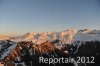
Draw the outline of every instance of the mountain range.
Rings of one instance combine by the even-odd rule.
[[[4,36],[0,36],[0,40],[11,40],[16,42],[25,41],[32,41],[33,43],[40,44],[44,42],[49,41],[51,42],[56,40],[60,40],[64,43],[68,43],[66,44],[76,41],[91,41],[100,40],[100,30],[94,30],[88,29],[78,30],[72,29],[68,29],[60,32],[47,32],[39,33],[33,32],[29,32],[23,35],[19,36],[10,37]]]
[[[74,57],[81,56],[79,57],[84,56],[89,57],[93,56],[97,59],[94,60],[96,65],[100,66],[99,62],[98,61],[99,57],[100,59],[100,30],[96,30],[86,29],[82,30],[68,29],[69,30],[65,30],[60,32],[46,32],[39,34],[41,33],[31,32],[25,34],[25,35],[10,37],[4,36],[3,39],[1,35],[0,42],[0,61],[6,62],[10,61],[9,62],[22,63],[23,62],[28,63],[28,62],[30,63],[25,65],[27,66],[32,63],[29,62],[31,61],[33,63],[38,63],[38,57],[42,56],[44,57],[48,57],[50,58],[55,57],[59,58],[60,57]],[[74,62],[73,61],[74,66],[91,66],[90,64],[86,64],[84,63],[78,64]],[[77,60],[76,58],[75,61]]]

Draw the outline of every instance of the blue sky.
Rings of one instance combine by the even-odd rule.
[[[0,0],[0,33],[16,33],[20,32],[23,33],[32,32],[36,32],[53,31],[59,31],[64,30],[69,28],[82,29],[87,28],[96,29],[100,29],[100,1],[98,0]]]

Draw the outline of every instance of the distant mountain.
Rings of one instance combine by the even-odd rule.
[[[78,41],[86,42],[87,41],[100,41],[100,30],[95,30],[85,29],[83,30],[79,30],[73,39],[74,39],[73,42]]]
[[[10,38],[8,36],[0,35],[0,40],[8,40]]]
[[[63,42],[61,43],[67,43],[67,44],[77,41],[93,41],[100,40],[100,30],[96,30],[86,29],[82,30],[68,29],[69,30],[65,30],[60,32],[45,32],[41,33],[31,32],[25,34],[25,35],[18,36],[14,37],[16,36],[12,37],[5,37],[7,36],[4,37],[0,36],[1,37],[0,40],[10,40],[18,42],[23,41],[31,41],[36,44],[40,44],[47,41],[53,42],[51,41],[59,40]]]
[[[25,35],[18,37],[13,38],[10,40],[17,41],[32,41],[33,43],[40,44],[44,42],[49,41],[51,42],[56,40],[60,40],[64,43],[68,43],[72,42],[74,36],[76,35],[77,31],[74,29],[70,29],[60,32],[45,32],[40,34],[40,33],[33,32],[29,33],[26,33]]]

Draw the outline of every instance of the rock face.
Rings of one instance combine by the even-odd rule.
[[[18,42],[18,43],[13,45],[7,48],[8,50],[11,50],[12,48],[10,47],[13,47],[13,49],[12,51],[9,51],[9,54],[8,51],[5,51],[6,55],[4,56],[5,55],[1,55],[0,59],[4,62],[8,62],[6,64],[10,66],[9,63],[13,63],[11,64],[16,63],[14,64],[19,63],[24,63],[22,62],[26,63],[23,65],[30,66],[32,65],[33,66],[37,64],[38,66],[39,62],[39,57],[50,58],[57,58],[64,57],[68,57],[68,53],[67,53],[63,51],[67,51],[67,47],[64,45],[61,46],[60,49],[56,46],[57,41],[53,42],[51,42],[47,41],[39,45],[40,44],[34,44],[31,42],[24,41],[22,42]],[[14,45],[17,45],[16,48]],[[50,64],[46,64],[47,66]],[[56,65],[54,64],[53,64],[51,65]],[[40,64],[42,64],[41,62]],[[7,54],[8,52],[8,55]]]
[[[100,61],[100,51],[99,50],[100,50],[100,41],[92,41],[90,42],[90,41],[87,41],[87,42],[81,42],[81,41],[77,41],[70,44],[70,45],[66,45],[66,44],[60,44],[62,42],[58,40],[51,42],[50,41],[47,41],[41,44],[35,44],[33,42],[29,42],[29,41],[22,41],[22,42],[18,42],[19,43],[13,44],[14,42],[10,42],[11,44],[9,47],[7,47],[7,49],[8,51],[5,50],[4,53],[0,55],[0,60],[2,60],[3,62],[9,62],[9,63],[6,63],[8,66],[12,66],[15,63],[16,64],[17,63],[17,64],[21,64],[25,66],[31,66],[31,65],[34,66],[34,65],[38,65],[39,66],[38,64],[39,64],[39,57],[44,57],[44,58],[61,58],[62,56],[63,58],[69,58],[69,57],[75,58],[74,61],[72,62],[72,66],[99,66],[100,64],[99,64],[99,61]],[[89,57],[89,58],[94,57],[95,59],[92,61],[96,63],[76,63],[77,60],[77,57]],[[51,64],[51,65],[64,65],[61,63],[61,64]],[[10,52],[8,53],[8,55],[5,55],[5,56],[3,54],[5,54],[6,53],[7,54],[8,51]],[[9,63],[13,63],[11,65],[9,65]],[[49,64],[44,64],[48,66]],[[10,49],[11,51],[9,51]],[[4,57],[2,57],[3,55]],[[6,42],[9,43],[9,42]],[[10,48],[13,47],[13,48]],[[15,45],[17,45],[15,46]],[[90,60],[91,61],[91,59]],[[25,63],[23,64],[23,63]],[[4,42],[4,41],[3,41]],[[2,42],[1,43],[2,43]],[[7,44],[6,44],[7,45]],[[12,49],[13,49],[13,50]],[[40,66],[41,66],[41,65]]]

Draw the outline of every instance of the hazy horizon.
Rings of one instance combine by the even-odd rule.
[[[100,1],[98,0],[0,0],[0,34],[24,34],[28,32],[38,32],[43,33],[41,32],[46,32],[51,31],[49,32],[56,31],[60,31],[65,30],[70,28],[74,28],[78,30],[79,29],[83,29],[87,28],[100,30]]]

